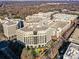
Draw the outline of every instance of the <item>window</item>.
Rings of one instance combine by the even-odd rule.
[[[27,45],[27,36],[25,39]]]
[[[46,35],[45,36],[45,44],[47,42]]]
[[[25,36],[24,38],[24,44],[25,42]]]
[[[40,43],[44,43],[44,36],[40,36]]]
[[[38,42],[37,36],[35,37],[34,38],[34,44],[37,44]]]

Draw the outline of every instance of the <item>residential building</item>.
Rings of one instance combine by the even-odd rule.
[[[74,23],[74,19],[75,20],[77,16],[75,15],[64,14],[55,12],[47,12],[45,13],[40,13],[32,15],[26,17],[26,22],[24,21],[20,22],[22,21],[15,19],[17,20],[11,20],[7,19],[7,21],[3,22],[4,34],[6,37],[10,39],[16,36],[17,36],[17,39],[25,43],[27,48],[27,46],[33,47],[37,47],[41,46],[41,47],[46,45],[49,41],[55,37],[57,38],[61,37],[61,35],[65,33],[72,25],[71,19],[72,20],[73,20]],[[24,25],[21,26],[21,22],[23,24],[24,22]],[[20,28],[21,27],[23,28]]]
[[[27,48],[27,46],[37,47],[41,46],[45,46],[47,43],[48,42],[52,39],[54,39],[52,37],[56,36],[57,38],[62,35],[60,34],[63,33],[69,28],[70,28],[70,26],[71,24],[67,22],[60,22],[62,21],[58,22],[54,22],[50,20],[46,21],[48,20],[45,21],[44,19],[41,23],[40,21],[40,24],[35,26],[36,25],[33,25],[19,29],[16,31],[17,37],[17,39],[25,43]]]
[[[16,33],[18,41],[19,40],[25,43],[27,48],[27,46],[37,47],[40,46],[45,46],[47,43],[48,42],[55,37],[58,38],[60,37],[71,27],[77,17],[77,15],[64,14],[60,13],[51,12],[48,12],[44,13],[40,13],[29,16],[26,17],[26,22],[27,26],[17,30]],[[53,17],[52,19],[50,18]],[[72,22],[73,20],[73,23]]]
[[[13,39],[16,35],[17,24],[15,22],[9,21],[7,21],[4,23],[3,24],[4,35],[9,39]]]
[[[27,46],[31,46],[35,47],[36,45],[36,47],[40,46],[44,46],[46,43],[47,42],[51,40],[51,36],[52,32],[51,33],[51,28],[48,29],[48,27],[40,27],[40,26],[35,28],[33,27],[27,27],[29,28],[25,27],[21,29],[18,29],[16,33],[17,35],[17,39],[25,43],[27,48]]]
[[[4,20],[1,20],[1,23],[3,27],[3,31],[6,38],[7,37],[9,39],[15,39],[16,37],[16,30],[21,28],[27,25],[26,24],[24,21],[25,20],[17,19],[10,19],[7,17],[6,16]]]

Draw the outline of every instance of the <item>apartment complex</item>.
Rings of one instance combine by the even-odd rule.
[[[65,31],[68,31],[66,30],[70,28],[72,24],[76,22],[74,20],[76,20],[77,16],[75,15],[70,15],[66,14],[56,13],[54,15],[54,12],[49,12],[47,13],[41,13],[35,14],[31,16],[27,16],[26,18],[26,22],[27,26],[17,30],[16,32],[17,36],[17,39],[25,43],[27,48],[27,46],[33,47],[37,47],[41,46],[41,47],[46,45],[48,41],[49,42],[52,38],[53,40],[53,37],[59,38],[64,32],[65,34]],[[73,23],[71,22],[73,21]],[[31,25],[28,25],[29,24]]]
[[[3,25],[4,33],[5,36],[9,39],[14,39],[12,38],[16,36],[17,38],[17,40],[19,40],[25,43],[27,47],[28,46],[37,47],[41,46],[41,47],[46,45],[47,43],[48,42],[55,37],[58,39],[63,34],[74,24],[77,17],[77,15],[72,15],[68,14],[58,13],[58,11],[53,11],[55,12],[48,12],[44,13],[40,12],[37,14],[35,14],[27,16],[25,21],[21,22],[20,19],[11,19],[5,18],[6,20],[5,21],[1,21]]]
[[[12,39],[16,38],[16,31],[18,28],[19,26],[21,29],[21,25],[23,24],[19,24],[21,20],[22,19],[7,19],[9,18],[6,19],[1,21],[2,25],[3,25],[3,29],[5,37],[8,39]]]
[[[16,34],[17,24],[11,21],[8,21],[3,24],[4,31],[4,35],[9,39],[11,39],[16,36],[15,32]]]

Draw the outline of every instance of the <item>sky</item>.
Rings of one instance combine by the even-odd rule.
[[[0,0],[1,1],[71,1],[69,0]],[[79,0],[70,0],[73,1],[79,1]]]

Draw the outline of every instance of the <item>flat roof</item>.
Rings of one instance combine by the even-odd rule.
[[[15,22],[11,21],[7,21],[3,24],[10,25],[17,24]]]
[[[54,22],[50,20],[46,21],[47,20],[41,22],[41,23],[37,25],[33,25],[26,27],[25,27],[20,30],[27,31],[31,31],[35,30],[40,31],[48,29],[50,27],[55,29],[60,28],[62,28],[68,24],[68,22],[64,22],[60,21]],[[42,24],[42,22],[43,22],[43,23]]]
[[[40,31],[48,29],[50,27],[55,29],[60,28],[62,28],[68,24],[68,22],[64,22],[60,21],[56,22],[50,21],[46,21],[45,23],[43,22],[44,25],[41,24],[37,25],[33,25],[26,27],[25,27],[20,30],[27,31],[31,31],[35,30]]]
[[[79,28],[76,28],[74,32],[72,34],[69,39],[69,41],[76,43],[78,43],[79,45]]]
[[[44,12],[39,12],[38,14],[34,14],[26,17],[26,22],[28,23],[39,22],[40,20],[49,19],[50,19],[51,15],[55,13],[56,13],[56,11],[54,12],[48,12],[42,13]]]
[[[56,21],[58,22],[54,22],[54,24],[50,27],[55,28],[62,28],[68,24],[68,22]]]
[[[33,16],[28,16],[26,17],[26,21],[27,23],[31,23],[38,22],[44,19],[47,19],[44,17],[39,16],[35,16],[31,15]]]
[[[21,30],[26,31],[31,31],[35,30],[40,31],[48,29],[50,26],[54,24],[54,22],[50,20],[44,20],[40,21],[37,25],[35,24],[36,25],[31,25],[27,27],[22,28]]]
[[[49,28],[45,26],[35,27],[35,29],[32,25],[31,27],[25,27],[20,30],[22,30],[28,32],[26,31],[31,31],[35,30],[40,31],[48,29]]]
[[[53,17],[59,19],[67,20],[71,20],[72,18],[72,20],[78,17],[77,15],[66,14],[60,13],[56,13],[58,14],[54,14]]]

